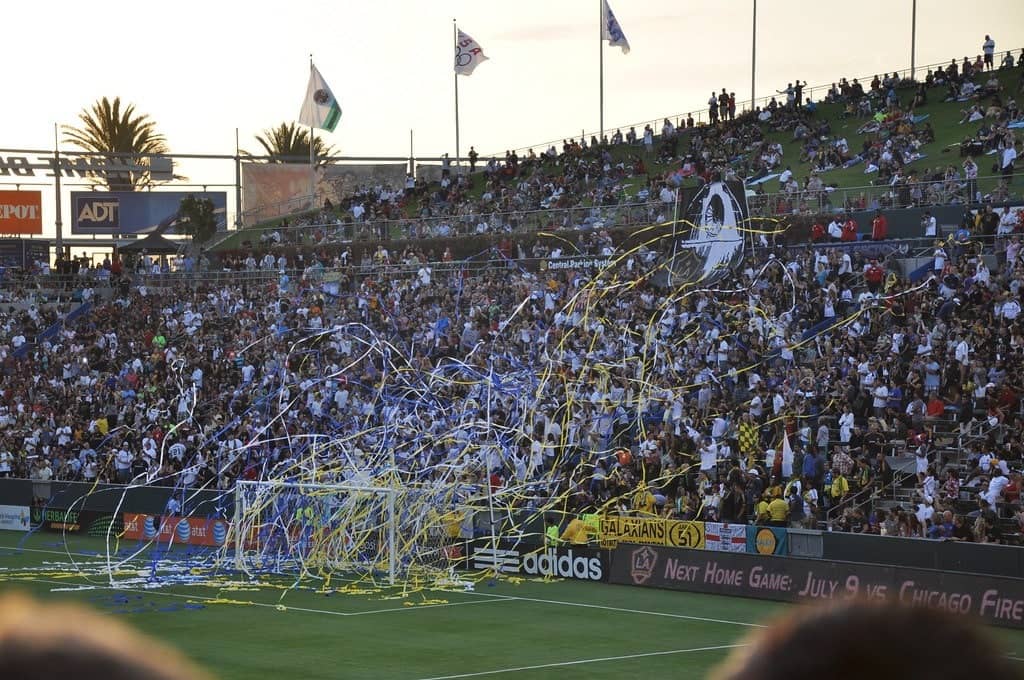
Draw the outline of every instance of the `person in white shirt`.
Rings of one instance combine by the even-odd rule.
[[[850,441],[854,425],[854,415],[851,409],[847,406],[838,421],[840,436],[840,442],[845,445]]]
[[[119,483],[128,483],[130,480],[131,467],[134,457],[126,448],[120,448],[115,455],[115,467],[117,475],[117,479]]]
[[[955,359],[961,366],[960,372],[961,376],[961,383],[965,380],[967,371],[970,364],[970,357],[971,349],[966,340],[961,338],[955,348],[954,355]]]
[[[781,392],[782,391],[777,391],[773,397],[772,404],[774,416],[780,416],[785,406],[785,400]]]
[[[884,416],[884,412],[887,404],[889,393],[887,385],[882,383],[875,387],[872,392],[873,400],[873,407],[875,416],[880,418]]]
[[[1017,154],[1015,142],[1006,146],[1003,150],[1001,158],[1001,168],[1003,177],[1008,183],[1012,183],[1012,177],[1014,173],[1014,167]]]
[[[842,234],[842,228],[837,219],[833,218],[829,224],[827,230],[829,235],[833,240],[837,241],[841,240]]]
[[[985,70],[992,70],[994,66],[995,41],[987,34],[983,43],[983,53],[984,57],[983,61]]]
[[[921,221],[925,237],[935,237],[937,233],[937,222],[935,217],[927,210],[922,217]]]
[[[1006,300],[1002,305],[1001,314],[1004,319],[1011,322],[1017,319],[1021,311],[1021,305],[1016,299],[1011,297]]]
[[[1009,480],[1001,471],[997,470],[989,481],[987,490],[980,495],[986,502],[993,512],[997,509],[997,504],[1002,498],[1004,488],[1009,484]]]
[[[970,156],[964,161],[963,166],[965,177],[967,181],[966,194],[967,202],[972,203],[979,200],[978,187],[977,181],[978,175],[978,166]]]
[[[717,479],[717,465],[718,449],[710,437],[706,437],[703,445],[700,449],[700,471],[706,473],[711,480]]]
[[[915,514],[922,527],[923,535],[927,535],[926,532],[929,524],[934,516],[933,498],[930,496],[925,496],[922,501],[918,506]]]
[[[1008,206],[1003,210],[997,230],[997,235],[1006,236],[1012,234],[1018,225],[1020,215]]]
[[[793,177],[793,173],[790,167],[788,165],[785,170],[781,173],[779,177],[779,181],[780,187],[784,187]]]

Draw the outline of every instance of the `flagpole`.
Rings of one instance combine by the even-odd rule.
[[[910,79],[914,81],[915,71],[916,39],[916,0],[912,0],[912,16],[911,39],[911,56]]]
[[[757,0],[753,0],[752,27],[752,52],[751,75],[751,111],[755,110],[756,74],[756,39],[757,17]]]
[[[459,113],[458,71],[453,69],[454,75],[454,93],[455,115],[455,137],[456,155],[455,164],[457,170],[460,163],[461,158],[460,153],[460,136]],[[458,45],[458,33],[456,19],[453,18],[453,41],[456,49]]]
[[[316,185],[315,156],[314,148],[315,144],[315,127],[311,126],[309,137],[309,153],[310,177],[310,193],[311,197],[310,210],[314,211],[317,209],[316,200],[316,193],[315,189]],[[312,78],[314,68],[312,54],[310,54],[310,73]]]
[[[58,125],[54,122],[54,154],[55,162],[54,166],[55,170],[54,174],[55,180],[55,205],[56,209],[55,222],[55,239],[57,259],[61,258],[63,250],[63,230],[61,200],[61,183],[62,171],[60,158],[59,143]]]
[[[599,127],[600,125],[599,142],[603,139],[604,135],[603,108],[604,91],[603,80],[603,39],[604,23],[605,19],[603,9],[605,0],[598,0],[599,10]]]

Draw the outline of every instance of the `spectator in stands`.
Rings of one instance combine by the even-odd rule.
[[[881,210],[878,210],[872,221],[872,240],[877,241],[881,241],[887,239],[888,229],[888,222],[886,217]]]

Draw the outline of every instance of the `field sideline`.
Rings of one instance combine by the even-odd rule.
[[[364,588],[354,594],[332,594],[272,587],[179,585],[155,590],[132,586],[112,589],[106,577],[69,573],[72,557],[83,571],[97,573],[107,565],[103,540],[70,535],[66,545],[60,535],[0,532],[0,589],[27,592],[45,600],[75,600],[114,616],[176,647],[220,678],[294,677],[317,678],[393,678],[407,680],[504,677],[513,678],[617,678],[636,673],[671,673],[677,677],[701,677],[743,642],[743,636],[788,605],[737,598],[682,593],[573,581],[503,580],[494,584],[480,583],[474,592],[431,591],[405,595],[397,591]],[[1024,659],[1024,631],[993,629],[1012,657]],[[131,569],[118,578],[135,577]]]

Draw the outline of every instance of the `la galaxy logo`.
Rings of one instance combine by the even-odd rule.
[[[641,585],[647,581],[653,574],[657,561],[657,552],[652,548],[648,546],[644,546],[635,550],[631,554],[631,576],[634,584]]]
[[[744,240],[740,229],[746,217],[746,204],[742,184],[732,184],[720,181],[715,181],[707,184],[694,194],[680,216],[690,228],[690,237],[676,244],[671,270],[672,283],[704,281],[716,279],[736,264],[743,253]]]

